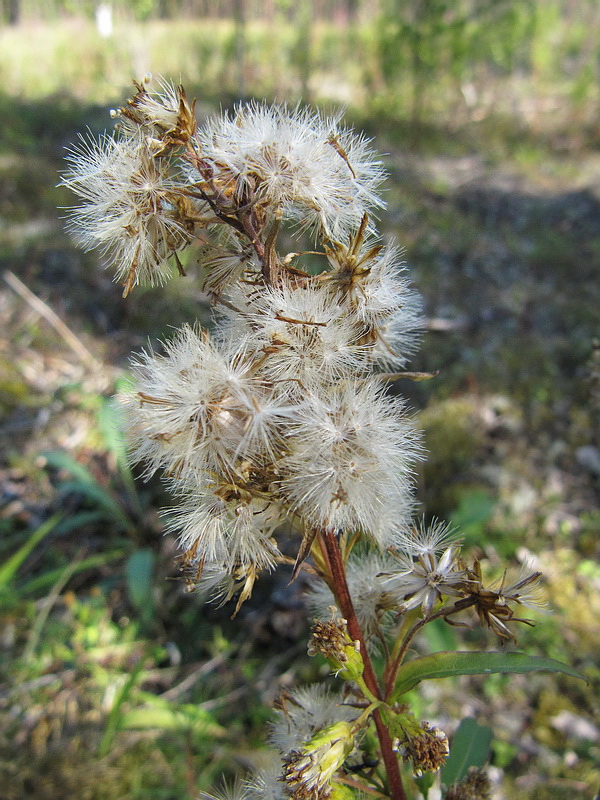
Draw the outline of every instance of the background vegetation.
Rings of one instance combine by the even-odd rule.
[[[268,707],[282,687],[324,678],[322,666],[306,658],[302,581],[288,587],[288,573],[263,581],[236,621],[185,592],[177,571],[175,544],[163,536],[156,509],[167,502],[158,483],[140,484],[125,465],[122,443],[111,421],[111,398],[126,375],[129,352],[166,335],[185,319],[210,316],[195,281],[192,255],[186,279],[175,280],[165,291],[139,290],[125,303],[94,255],[84,255],[67,240],[57,208],[73,201],[56,186],[65,148],[87,125],[96,133],[111,125],[106,109],[124,101],[132,79],[149,71],[180,79],[197,99],[198,116],[243,97],[315,102],[330,110],[344,103],[348,121],[372,135],[390,170],[384,228],[403,243],[415,283],[424,295],[429,329],[413,368],[441,371],[430,383],[401,387],[419,414],[431,455],[419,485],[424,514],[452,518],[495,569],[533,559],[544,572],[553,614],[521,635],[520,647],[568,661],[588,675],[590,686],[553,676],[472,679],[436,685],[414,702],[450,734],[464,715],[494,728],[492,771],[497,798],[593,798],[600,787],[598,710],[600,618],[600,355],[593,342],[600,334],[600,94],[600,8],[594,0],[362,0],[113,1],[111,31],[98,28],[95,3],[69,0],[3,0],[0,31],[0,296],[0,785],[5,799],[191,799],[225,775],[259,764]],[[419,648],[485,646],[477,633],[440,627]]]

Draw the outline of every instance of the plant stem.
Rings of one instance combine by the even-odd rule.
[[[388,697],[392,692],[397,672],[400,665],[406,652],[407,646],[412,638],[413,634],[412,628],[419,615],[419,609],[413,609],[405,613],[400,629],[396,635],[396,639],[389,658],[386,664],[386,668],[383,681],[385,696]]]
[[[345,571],[336,535],[330,531],[326,531],[321,534],[324,551],[328,561],[331,572],[332,583],[331,587],[339,607],[347,622],[349,634],[353,640],[359,641],[364,667],[363,677],[369,689],[375,697],[382,700],[382,693],[365,644],[363,634],[357,619],[352,600],[346,580]],[[388,779],[391,800],[407,800],[403,786],[396,754],[393,749],[391,739],[386,726],[381,717],[379,710],[375,710],[373,714],[382,756]]]

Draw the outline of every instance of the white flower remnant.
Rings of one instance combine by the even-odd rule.
[[[283,754],[300,748],[319,731],[341,720],[351,722],[359,716],[359,711],[351,705],[346,703],[341,695],[322,685],[311,685],[296,690],[280,698],[278,712],[272,725],[270,739],[272,744]]]
[[[387,574],[393,570],[397,562],[392,556],[374,550],[365,554],[352,554],[348,560],[346,578],[355,607],[358,621],[368,644],[375,648],[381,643],[378,641],[389,628],[398,610],[397,596],[386,587]],[[331,591],[324,582],[315,582],[307,598],[310,609],[321,619],[329,618],[331,614],[331,606],[334,601]]]
[[[342,529],[359,529],[377,540],[381,535],[383,547],[392,543],[378,525],[389,507],[406,508],[410,497],[410,469],[418,453],[414,430],[402,412],[402,407],[382,394],[378,384],[360,380],[347,380],[336,385],[330,390],[308,398],[299,411],[297,420],[290,425],[289,439],[294,444],[291,454],[283,459],[283,474],[282,488],[301,517],[317,528]]]
[[[238,202],[247,199],[262,206],[268,214],[278,214],[318,233],[323,232],[329,239],[342,240],[356,231],[366,211],[384,205],[376,192],[384,176],[381,164],[374,155],[367,140],[341,127],[338,118],[326,119],[316,112],[298,109],[290,110],[285,106],[268,106],[256,103],[239,107],[233,115],[226,114],[202,126],[197,133],[197,145],[203,159],[212,165],[214,180],[226,191],[236,192]]]
[[[147,475],[162,469],[180,503],[170,515],[170,528],[178,532],[190,575],[207,577],[215,596],[225,600],[238,591],[241,603],[250,593],[258,572],[273,569],[282,558],[274,536],[283,523],[301,532],[297,564],[304,559],[318,530],[354,531],[386,549],[408,528],[412,502],[412,469],[420,454],[419,437],[400,399],[387,394],[375,370],[378,364],[402,366],[414,348],[421,322],[418,296],[410,289],[395,245],[377,243],[368,212],[383,206],[376,190],[385,175],[367,140],[312,111],[259,104],[246,105],[198,126],[183,89],[165,83],[153,94],[144,81],[128,104],[118,111],[116,135],[82,141],[69,155],[71,167],[63,180],[84,202],[71,211],[71,228],[84,247],[100,247],[129,293],[138,283],[160,284],[170,276],[169,259],[184,273],[177,255],[200,238],[204,286],[221,311],[214,335],[185,326],[164,346],[164,353],[144,352],[133,363],[135,386],[125,403],[132,461],[142,464]],[[309,229],[317,243],[321,272],[304,270],[301,237]],[[280,228],[288,222],[287,235],[299,240],[298,252],[282,256],[278,248]]]
[[[105,135],[97,141],[90,137],[81,139],[78,147],[72,149],[68,156],[73,165],[64,182],[85,202],[72,213],[70,229],[77,241],[86,249],[99,248],[116,269],[117,278],[125,283],[127,293],[136,283],[163,284],[171,271],[168,258],[188,246],[193,238],[194,218],[187,213],[192,209],[183,209],[184,199],[179,189],[180,184],[169,160],[156,158],[146,138],[137,131],[126,138],[116,139]],[[198,203],[196,213],[201,220],[201,207]]]
[[[167,530],[178,536],[186,580],[220,603],[237,597],[236,612],[250,596],[259,574],[285,564],[310,572],[322,581],[308,595],[319,617],[330,611],[332,619],[314,621],[308,654],[325,657],[337,679],[347,682],[343,693],[315,688],[284,692],[271,736],[275,758],[250,780],[201,797],[212,800],[320,800],[355,797],[362,788],[379,795],[388,784],[392,800],[405,799],[398,757],[411,762],[414,775],[439,771],[449,753],[445,733],[415,718],[397,684],[414,687],[402,669],[413,640],[425,624],[469,613],[502,640],[516,640],[513,623],[532,623],[518,615],[526,608],[540,609],[539,573],[526,565],[512,584],[504,574],[487,584],[478,559],[468,563],[453,532],[441,522],[413,525],[413,470],[422,456],[420,437],[402,399],[386,390],[400,376],[424,379],[427,373],[400,373],[416,348],[422,326],[420,300],[410,287],[397,245],[377,239],[372,214],[384,205],[376,191],[385,175],[368,141],[314,111],[253,103],[199,124],[182,88],[164,82],[152,93],[146,79],[117,116],[116,134],[84,138],[69,154],[70,167],[62,180],[82,201],[70,214],[70,230],[86,249],[98,248],[128,295],[138,284],[162,285],[176,270],[184,276],[185,251],[195,245],[202,287],[216,308],[214,333],[185,324],[157,351],[150,348],[132,362],[133,385],[122,401],[131,462],[141,465],[146,478],[161,470],[176,501],[166,514]],[[379,678],[370,659],[375,651],[386,660]],[[364,735],[373,722],[378,739]]]

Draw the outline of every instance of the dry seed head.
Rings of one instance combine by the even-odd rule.
[[[125,283],[126,294],[135,284],[146,283],[153,285],[164,283],[172,273],[169,258],[189,245],[193,238],[195,223],[206,210],[201,204],[192,210],[182,199],[180,181],[169,159],[156,158],[143,135],[139,133],[126,138],[113,138],[106,135],[97,140],[92,137],[81,137],[79,144],[71,149],[67,157],[71,164],[70,168],[63,176],[62,183],[73,191],[83,202],[69,210],[68,228],[77,242],[87,250],[97,248],[116,271],[116,279]]]
[[[359,710],[345,703],[341,694],[321,684],[315,684],[284,693],[278,702],[276,718],[272,725],[270,740],[282,754],[299,749],[303,743],[311,739],[317,731],[327,727],[340,720],[351,722],[359,716]]]
[[[382,530],[381,521],[387,519],[388,509],[407,509],[412,490],[412,467],[421,456],[418,437],[412,424],[397,404],[384,397],[375,382],[348,380],[325,388],[317,387],[299,408],[297,419],[290,423],[288,438],[289,455],[282,459],[282,492],[294,510],[316,528],[357,529],[377,540],[381,547],[391,544],[391,530]]]
[[[168,260],[194,241],[201,238],[206,263],[202,283],[223,310],[213,339],[186,326],[165,345],[165,354],[142,353],[134,367],[135,386],[125,404],[132,460],[143,464],[147,474],[163,469],[181,506],[170,518],[178,531],[188,569],[202,573],[221,597],[229,597],[237,587],[246,598],[260,569],[272,569],[281,556],[273,537],[278,524],[292,520],[300,530],[336,529],[365,534],[383,548],[396,542],[411,513],[413,464],[420,458],[419,437],[398,399],[385,395],[371,369],[380,360],[403,364],[418,322],[417,304],[402,275],[397,248],[374,243],[371,210],[383,207],[377,192],[384,173],[367,140],[313,111],[255,104],[239,107],[233,116],[223,113],[197,130],[192,106],[182,88],[164,82],[153,92],[145,80],[120,112],[116,136],[83,142],[71,155],[71,168],[63,180],[84,202],[72,212],[71,226],[84,247],[98,247],[111,259],[127,294],[137,283],[162,283],[169,274]],[[289,235],[308,227],[319,241],[318,253],[329,259],[330,272],[314,276],[294,266],[277,252],[280,228],[287,221],[299,224]]]
[[[391,557],[376,550],[367,553],[351,554],[346,565],[346,577],[359,624],[368,645],[372,641],[374,636],[391,623],[391,614],[397,610],[396,597],[385,587],[385,573],[393,569],[396,563]],[[324,582],[319,581],[312,585],[307,596],[308,605],[321,619],[325,619],[334,600],[331,592]]]
[[[206,123],[198,132],[197,147],[203,159],[214,165],[213,179],[225,190],[234,194],[242,203],[251,197],[269,209],[276,209],[281,216],[333,239],[342,240],[358,226],[365,212],[372,207],[381,207],[382,203],[376,191],[383,178],[383,171],[367,140],[342,128],[337,119],[325,119],[318,112],[261,104],[239,106],[233,116],[225,114]]]
[[[336,610],[333,606],[333,618],[327,622],[316,620],[313,624],[308,650],[308,655],[313,656],[319,653],[324,656],[333,670],[335,675],[340,675],[345,680],[356,680],[362,676],[364,668],[362,657],[360,653],[360,643],[351,639],[348,633],[346,620],[336,617]]]
[[[401,747],[401,751],[405,759],[412,761],[414,774],[419,776],[426,772],[436,772],[443,767],[449,754],[449,746],[446,734],[438,728],[432,727],[426,722],[422,722],[420,731],[415,735],[409,735]]]
[[[491,783],[486,773],[475,769],[472,769],[467,777],[458,784],[454,784],[447,789],[445,796],[445,800],[489,800],[491,796]]]

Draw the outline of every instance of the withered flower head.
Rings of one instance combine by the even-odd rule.
[[[404,758],[412,762],[414,775],[418,777],[425,772],[436,772],[444,766],[449,753],[449,748],[447,736],[442,730],[431,726],[426,722],[421,722],[419,732],[407,734],[399,749]]]
[[[506,587],[506,571],[498,582],[491,583],[488,589],[484,587],[480,562],[476,560],[472,569],[467,571],[470,588],[470,595],[454,605],[458,611],[470,606],[474,606],[482,625],[486,625],[491,630],[503,641],[510,640],[517,643],[516,635],[508,628],[508,623],[518,622],[532,626],[532,621],[516,616],[513,605],[544,611],[544,602],[539,584],[541,573],[524,566],[516,582]]]
[[[345,679],[356,679],[362,676],[364,667],[358,641],[352,641],[348,633],[346,620],[334,617],[331,621],[326,622],[317,620],[313,624],[311,638],[309,642],[308,653],[311,657],[319,652],[326,658],[336,675],[340,675]]]
[[[188,102],[183,86],[174,86],[166,81],[160,81],[160,92],[150,91],[148,87],[153,76],[147,75],[139,83],[134,81],[137,92],[125,105],[112,114],[119,118],[121,127],[126,131],[143,128],[156,143],[156,155],[161,155],[173,147],[184,146],[196,131],[196,122],[194,112],[194,102]]]
[[[471,770],[468,776],[462,782],[452,785],[447,791],[445,795],[445,800],[489,800],[491,789],[490,781],[486,773],[478,770]]]
[[[396,554],[398,566],[387,575],[386,586],[397,595],[399,608],[403,612],[420,606],[423,617],[429,617],[437,603],[446,596],[461,597],[464,593],[464,583],[467,575],[460,557],[460,546],[454,538],[453,531],[443,524],[435,522],[428,528],[417,528],[412,535],[399,543],[408,552]]]

